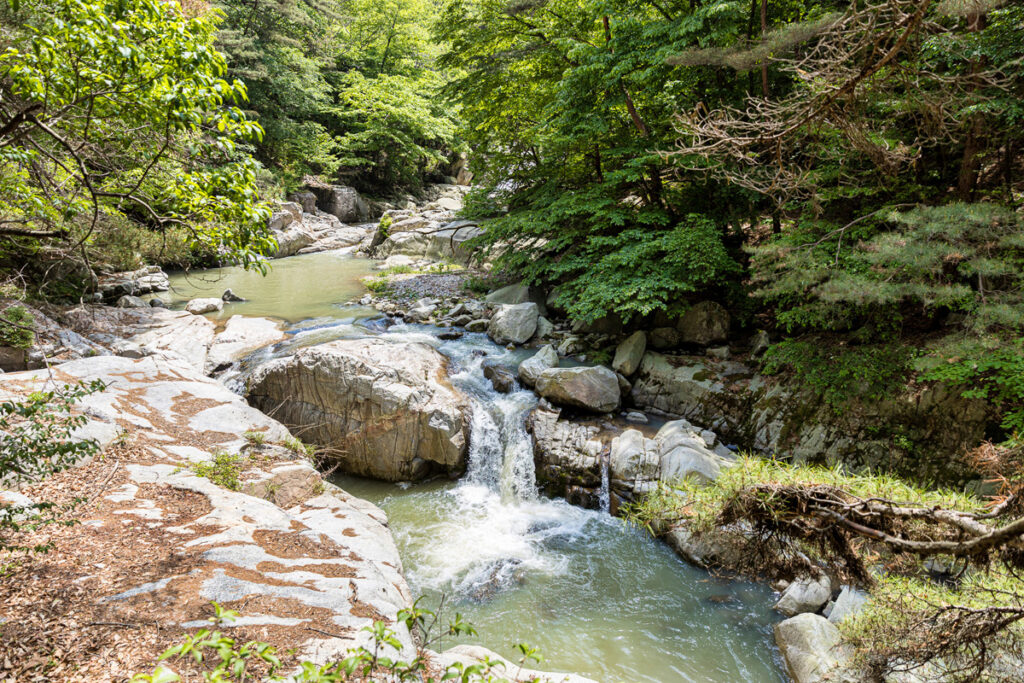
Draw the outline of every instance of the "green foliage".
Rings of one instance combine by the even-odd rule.
[[[1019,339],[1014,343],[994,349],[986,349],[977,345],[960,348],[966,352],[966,357],[953,356],[944,361],[934,358],[921,374],[923,380],[939,381],[962,390],[962,397],[985,400],[1003,415],[1001,425],[1008,433],[1018,438],[1024,435],[1024,339]]]
[[[10,400],[0,403],[0,467],[0,482],[5,488],[40,480],[70,467],[81,460],[96,453],[99,448],[95,441],[75,439],[72,433],[89,421],[84,415],[72,413],[73,406],[83,398],[104,389],[105,385],[97,380],[87,384],[79,384],[34,392],[22,400]],[[63,514],[70,508],[61,509],[49,502],[38,502],[29,506],[0,505],[0,551],[47,551],[49,546],[25,547],[8,542],[8,534],[29,531],[51,523],[72,524]]]
[[[21,349],[28,349],[33,345],[35,337],[32,328],[35,322],[34,317],[21,305],[12,305],[3,310],[0,314],[0,346],[6,346]]]
[[[311,457],[315,456],[315,446],[305,444],[300,440],[294,437],[290,436],[284,441],[284,446],[295,454],[300,456]]]
[[[261,431],[246,431],[243,436],[247,443],[253,446],[262,446],[266,441],[266,433]]]
[[[241,489],[240,477],[243,463],[240,455],[221,451],[213,454],[211,461],[194,463],[191,468],[196,475],[208,479],[217,485],[232,491],[237,491]]]
[[[237,107],[247,97],[243,83],[224,80],[224,58],[211,47],[215,24],[213,15],[185,16],[178,4],[151,0],[128,0],[114,4],[90,0],[31,0],[3,17],[7,36],[0,62],[5,108],[0,135],[0,204],[7,226],[18,225],[17,234],[89,244],[98,230],[115,229],[125,217],[158,232],[177,226],[187,230],[192,243],[250,266],[258,265],[257,255],[272,245],[265,229],[269,210],[259,203],[255,188],[255,163],[238,145],[261,136],[261,129]]]
[[[458,663],[448,666],[439,679],[428,673],[428,662],[422,650],[410,663],[395,659],[386,653],[398,653],[403,647],[395,632],[386,622],[378,621],[362,629],[370,636],[370,644],[350,650],[347,657],[340,662],[320,665],[307,661],[300,664],[298,673],[287,679],[277,674],[283,665],[273,646],[259,641],[240,642],[218,629],[238,618],[238,614],[213,602],[214,616],[209,619],[211,626],[187,637],[183,642],[168,649],[161,656],[159,661],[189,659],[206,666],[202,680],[214,683],[294,680],[306,683],[339,683],[361,681],[417,682],[434,683],[453,681],[457,683],[510,683],[503,675],[504,663],[487,659],[477,664],[467,665]],[[419,599],[413,607],[398,613],[398,622],[409,631],[420,632],[424,650],[441,637],[450,636],[473,635],[477,632],[457,614],[446,630],[437,637],[432,637],[431,630],[437,623],[438,614],[418,607]],[[130,679],[134,683],[171,683],[184,680],[171,669],[159,664],[150,674],[137,674]],[[522,655],[520,666],[541,660],[536,650],[521,643],[518,647]],[[514,672],[506,672],[516,680],[523,680]]]
[[[381,241],[386,240],[390,235],[390,229],[394,222],[393,215],[386,213],[381,216],[377,229],[381,237]]]
[[[298,187],[306,174],[345,180],[363,189],[393,191],[394,185],[419,186],[455,146],[453,113],[437,96],[442,79],[433,67],[436,49],[430,37],[435,7],[427,0],[303,0],[286,0],[266,6],[235,0],[220,0],[225,17],[218,43],[227,54],[231,73],[247,82],[252,104],[267,135],[255,148],[260,159],[280,175],[286,190]]]
[[[767,376],[786,371],[793,372],[800,383],[839,413],[852,398],[867,401],[879,401],[891,398],[901,391],[910,370],[911,350],[898,344],[843,347],[822,339],[810,341],[787,340],[771,346],[762,359],[762,370]]]

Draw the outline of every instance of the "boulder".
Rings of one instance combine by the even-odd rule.
[[[317,238],[305,223],[300,221],[291,223],[284,229],[271,230],[278,246],[273,253],[271,258],[281,258],[293,255],[315,243]]]
[[[627,485],[630,489],[635,489],[637,485],[657,481],[659,475],[660,461],[657,442],[653,439],[648,439],[638,430],[628,429],[611,442],[609,467],[611,476]]]
[[[425,322],[431,317],[436,310],[438,306],[430,304],[432,305],[423,305],[417,306],[408,311],[405,317],[409,322]]]
[[[750,340],[750,355],[753,357],[758,357],[764,354],[772,343],[768,334],[768,333],[763,330],[758,330]]]
[[[557,367],[559,362],[558,354],[552,345],[546,345],[540,348],[534,356],[521,362],[518,369],[518,375],[521,381],[526,385],[531,387],[535,386],[539,378],[540,374],[546,370]]]
[[[380,338],[337,341],[301,350],[293,356],[276,360],[257,369],[249,379],[248,397],[251,403],[286,423],[302,429],[303,438],[332,448],[343,472],[393,481],[419,480],[437,471],[456,472],[464,468],[468,438],[468,412],[466,399],[447,383],[445,357],[426,344],[389,341]]]
[[[257,318],[235,315],[228,320],[223,331],[215,336],[206,359],[205,372],[209,374],[224,368],[252,352],[275,343],[284,338],[280,323],[266,318]]]
[[[529,340],[535,333],[539,314],[537,306],[533,301],[511,305],[501,305],[493,315],[488,326],[488,334],[498,344],[514,343],[521,344]]]
[[[532,436],[537,483],[547,495],[567,497],[571,489],[588,488],[595,491],[601,484],[601,454],[604,447],[598,437],[599,429],[595,425],[559,419],[560,413],[556,410],[536,408],[527,419],[527,428]]]
[[[220,298],[208,297],[210,298],[198,298],[190,300],[185,306],[185,310],[194,315],[200,315],[223,310],[224,300]]]
[[[681,415],[689,419],[702,420],[714,411],[710,408],[718,395],[725,392],[725,387],[709,370],[706,363],[698,359],[671,357],[649,350],[644,356],[639,369],[634,378],[632,396],[637,406],[656,409],[672,415]]]
[[[501,393],[509,393],[513,391],[515,387],[515,377],[511,371],[506,367],[494,364],[488,364],[483,366],[483,374],[491,383],[495,390]]]
[[[222,300],[226,302],[245,302],[246,299],[236,294],[229,288],[225,290],[221,297]]]
[[[614,372],[602,366],[593,367],[559,368],[550,368],[542,372],[537,379],[536,388],[538,394],[556,404],[577,407],[601,413],[614,411],[620,403],[620,390],[618,381]]]
[[[679,322],[677,326],[682,342],[693,344],[706,345],[727,341],[730,325],[730,317],[728,311],[718,303],[710,301],[703,301],[689,308]]]
[[[316,212],[316,195],[312,192],[307,190],[293,193],[288,197],[289,201],[300,205],[302,212],[311,214]]]
[[[669,482],[687,478],[695,478],[698,482],[707,483],[715,481],[719,476],[723,467],[727,467],[733,464],[731,460],[724,458],[708,448],[706,441],[689,422],[682,420],[667,423],[660,429],[654,439],[658,446],[659,460],[659,477],[662,481]]]
[[[799,578],[788,586],[775,606],[776,610],[788,616],[793,616],[805,613],[816,613],[828,602],[832,594],[830,579],[826,576],[822,574],[815,576],[805,576]]]
[[[841,635],[837,627],[821,616],[813,614],[801,614],[775,625],[775,639],[789,672],[795,683],[853,683],[859,680],[849,669],[850,655],[841,644]]]
[[[520,304],[531,300],[530,293],[530,288],[524,284],[520,283],[510,285],[491,292],[485,297],[485,301],[490,304]]]
[[[334,216],[344,223],[355,223],[364,222],[369,219],[369,205],[354,188],[346,186],[333,186],[319,185],[310,188],[316,195],[318,208],[323,211]]]
[[[139,297],[131,295],[123,295],[117,300],[116,305],[119,308],[145,308],[149,306],[144,300]]]
[[[419,259],[448,260],[466,264],[472,259],[473,252],[467,244],[468,241],[483,234],[483,230],[474,221],[455,221],[440,228],[427,227],[396,233],[393,226],[387,238],[376,248],[375,253],[378,258],[389,258],[395,255],[403,255]]]
[[[679,333],[675,328],[661,327],[652,330],[650,336],[650,343],[651,347],[657,350],[667,350],[675,348],[681,343],[681,337]]]
[[[535,338],[542,340],[549,338],[555,329],[554,324],[549,321],[548,319],[543,316],[538,317],[537,329],[535,333]]]
[[[637,331],[618,345],[611,368],[627,377],[631,376],[639,367],[646,349],[647,340],[646,335],[643,331]]]
[[[852,586],[844,585],[841,591],[828,615],[828,620],[834,624],[838,624],[845,619],[859,612],[866,604],[869,598],[868,594]]]

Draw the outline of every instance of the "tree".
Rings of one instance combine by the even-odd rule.
[[[1,17],[8,28],[5,51],[0,56],[0,235],[54,242],[68,257],[76,253],[89,264],[87,246],[97,230],[116,227],[119,217],[138,221],[154,231],[186,230],[195,244],[251,266],[272,242],[265,230],[268,211],[257,199],[254,162],[238,148],[239,142],[258,137],[261,129],[236,107],[247,95],[242,83],[223,80],[224,60],[211,46],[215,20],[208,14],[187,18],[177,3],[152,0],[128,0],[112,5],[94,0],[40,0],[13,4]]]

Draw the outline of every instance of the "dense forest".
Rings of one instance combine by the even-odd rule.
[[[696,302],[712,300],[727,308],[740,335],[766,331],[773,343],[756,362],[762,374],[785,376],[838,411],[935,383],[985,403],[991,423],[986,443],[965,457],[987,480],[1000,520],[1024,513],[1024,36],[1024,3],[1002,0],[263,0],[8,0],[0,9],[0,292],[5,299],[62,304],[90,299],[100,274],[157,264],[183,267],[227,261],[262,270],[275,244],[267,226],[273,204],[315,181],[349,186],[380,200],[417,193],[468,168],[474,181],[461,214],[485,228],[474,244],[493,261],[492,282],[533,284],[552,293],[547,304],[581,326],[608,320],[642,329],[681,315]],[[987,513],[950,520],[923,507],[856,508],[836,487],[809,492],[789,483],[782,489],[733,491],[721,514],[755,524],[787,553],[800,554],[806,541],[868,582],[868,573],[843,536],[815,536],[805,517],[840,517],[852,535],[865,535],[922,559],[946,552],[964,566],[999,568],[963,610],[919,611],[917,624],[876,624],[875,651],[889,638],[886,662],[908,657],[907,634],[923,628],[944,635],[908,641],[937,658],[960,652],[967,673],[985,670],[988,640],[1024,618],[1019,537],[980,523]],[[24,333],[23,320],[9,318],[3,336]],[[949,543],[933,553],[912,543]]]

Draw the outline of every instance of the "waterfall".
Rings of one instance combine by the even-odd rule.
[[[600,460],[601,482],[599,493],[599,509],[604,512],[610,514],[611,509],[609,464],[610,455],[606,451],[601,453]]]

